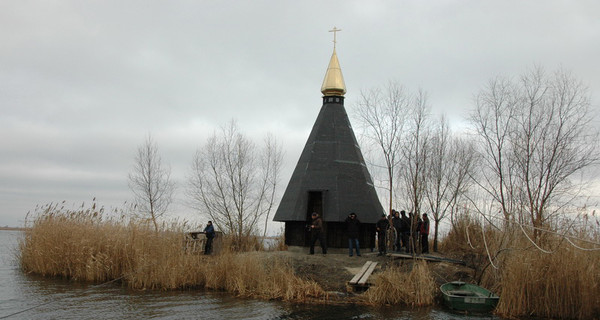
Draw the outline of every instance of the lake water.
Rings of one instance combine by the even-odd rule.
[[[469,316],[433,308],[413,309],[402,307],[378,307],[311,305],[237,298],[225,293],[198,290],[188,291],[142,291],[130,290],[118,284],[98,285],[84,284],[23,274],[19,268],[16,257],[18,240],[23,234],[17,231],[0,231],[0,319],[295,319],[433,319],[502,319],[494,316]]]

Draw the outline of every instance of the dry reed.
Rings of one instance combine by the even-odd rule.
[[[132,221],[127,222],[122,218],[113,220],[104,218],[102,209],[96,209],[95,205],[87,209],[83,207],[75,210],[67,210],[52,203],[40,209],[19,245],[19,259],[23,271],[47,276],[60,277],[81,281],[103,282],[118,279],[135,289],[159,289],[163,290],[195,287],[229,291],[238,295],[297,301],[312,299],[324,299],[326,295],[322,288],[314,282],[301,279],[295,275],[289,263],[279,258],[268,258],[256,252],[236,253],[226,249],[227,237],[222,238],[224,250],[218,255],[208,256],[189,252],[186,248],[184,233],[181,226],[163,226],[158,233],[147,223]],[[255,247],[257,242],[252,242],[251,247]]]
[[[600,252],[588,252],[564,245],[549,253],[545,253],[535,248],[520,251],[516,250],[508,254],[499,271],[501,279],[500,285],[501,289],[500,300],[496,313],[511,317],[520,317],[533,315],[550,318],[577,319],[592,319],[600,315]]]
[[[454,228],[450,230],[440,247],[444,252],[455,254],[468,261],[470,266],[474,268],[475,278],[483,286],[500,294],[500,301],[495,313],[508,317],[527,317],[531,316],[552,318],[575,319],[596,319],[600,311],[600,251],[587,251],[576,248],[559,232],[548,232],[543,235],[543,241],[534,244],[523,234],[528,231],[513,223],[504,224],[502,232],[487,225],[483,227],[468,215],[463,215],[454,221]],[[569,234],[587,241],[573,241],[578,247],[599,248],[598,229],[591,229],[586,225],[588,229],[577,231],[571,230]]]
[[[432,304],[435,296],[436,290],[435,282],[425,261],[415,261],[412,270],[409,272],[402,271],[400,267],[395,266],[387,269],[378,275],[374,286],[368,289],[365,293],[365,297],[369,303],[376,304],[387,304],[394,305],[401,304],[413,306],[426,306]]]

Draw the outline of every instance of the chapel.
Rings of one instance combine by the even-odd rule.
[[[323,219],[328,248],[346,248],[348,244],[344,221],[353,211],[361,222],[360,243],[362,248],[375,248],[375,224],[384,212],[354,133],[344,106],[346,88],[336,50],[336,33],[339,29],[334,28],[334,47],[321,88],[322,98],[322,106],[279,205],[273,220],[285,223],[285,243],[289,246],[305,247],[310,245],[310,232],[307,227],[311,222],[311,214],[316,211]]]

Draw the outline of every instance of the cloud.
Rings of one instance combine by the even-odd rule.
[[[593,94],[600,88],[600,76],[595,67],[600,51],[600,19],[596,19],[600,6],[596,1],[561,2],[479,1],[394,2],[334,1],[255,1],[249,2],[123,1],[8,1],[0,3],[0,36],[3,40],[0,52],[0,170],[0,224],[20,225],[26,212],[42,202],[67,200],[77,202],[95,197],[117,207],[130,197],[126,182],[136,148],[150,132],[178,180],[183,183],[193,153],[215,129],[234,118],[253,139],[259,139],[267,132],[274,132],[286,148],[286,170],[290,175],[321,106],[320,87],[332,49],[332,35],[327,32],[334,26],[344,30],[338,34],[338,54],[348,89],[346,106],[350,114],[360,92],[396,80],[414,90],[420,88],[428,92],[433,111],[447,114],[459,127],[472,104],[472,97],[495,75],[515,76],[534,63],[551,69],[562,66],[588,83]],[[597,93],[593,105],[598,108]],[[289,175],[280,182],[285,186]]]

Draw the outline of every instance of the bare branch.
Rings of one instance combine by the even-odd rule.
[[[170,176],[172,169],[163,166],[161,158],[158,152],[157,144],[153,140],[149,134],[143,145],[138,148],[134,161],[133,171],[128,175],[129,183],[129,187],[134,194],[135,211],[141,216],[153,222],[156,231],[158,231],[158,220],[164,216],[172,202],[175,185]]]
[[[266,234],[267,222],[275,203],[279,174],[282,163],[282,154],[281,147],[271,134],[265,140],[265,146],[262,150],[257,148],[254,143],[239,132],[235,122],[231,121],[227,126],[221,128],[220,132],[213,134],[205,145],[196,152],[192,164],[192,171],[188,179],[188,188],[187,192],[191,199],[191,206],[201,212],[206,212],[218,227],[225,232],[232,234],[239,239],[258,232],[259,222],[264,221],[264,234]]]

